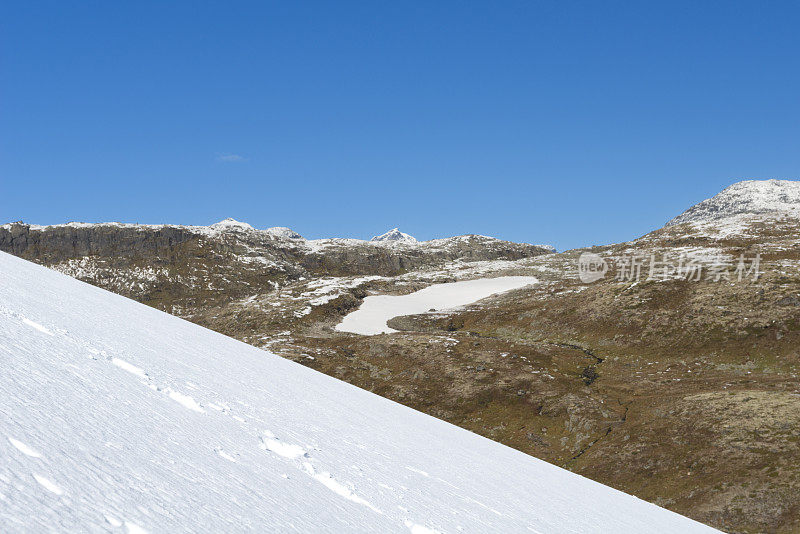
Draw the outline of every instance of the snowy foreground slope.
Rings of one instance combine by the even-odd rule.
[[[123,532],[266,532],[429,532],[433,529],[445,532],[713,532],[710,528],[260,350],[137,303],[0,252],[0,455],[0,529],[4,532],[58,531]]]

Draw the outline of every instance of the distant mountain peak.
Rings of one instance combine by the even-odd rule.
[[[800,181],[771,179],[769,180],[746,180],[735,183],[711,198],[698,203],[668,222],[667,227],[687,222],[705,222],[725,219],[739,215],[784,214],[800,218]]]
[[[409,244],[414,244],[418,243],[417,239],[410,235],[402,232],[397,228],[395,228],[379,236],[374,237],[369,241],[374,242],[389,242]]]
[[[213,229],[222,231],[226,231],[230,230],[235,231],[247,231],[255,229],[249,224],[239,221],[232,218],[227,218],[210,226]]]

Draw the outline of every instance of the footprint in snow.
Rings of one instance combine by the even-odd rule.
[[[266,431],[260,442],[260,447],[264,450],[268,450],[282,457],[289,459],[296,459],[302,457],[308,457],[307,451],[301,446],[284,442],[275,437],[270,432]]]
[[[148,375],[140,368],[122,359],[113,356],[110,360],[114,365],[127,372],[144,379],[149,379]]]
[[[428,527],[406,520],[403,524],[410,530],[411,534],[442,534],[440,531],[432,529]]]
[[[420,470],[410,466],[408,466],[404,467],[408,470],[421,475],[425,477],[430,477],[430,475],[426,472],[422,470]]]
[[[50,336],[55,336],[50,330],[43,326],[35,322],[23,317],[22,320],[23,323],[39,331],[40,332]]]
[[[356,494],[354,490],[348,487],[335,479],[333,475],[327,472],[317,472],[309,462],[303,462],[303,469],[309,476],[341,497],[353,502],[366,506],[378,514],[382,513],[379,509],[363,498]]]
[[[303,462],[301,470],[312,478],[338,495],[348,500],[365,506],[377,513],[381,513],[381,511],[369,502],[356,494],[353,490],[335,479],[333,475],[327,472],[321,472],[316,470],[310,462]],[[280,440],[269,431],[264,431],[264,436],[261,437],[260,447],[284,458],[295,460],[299,458],[305,458],[310,459],[308,452],[301,446],[284,442]]]
[[[8,441],[18,450],[25,455],[34,458],[41,458],[41,454],[39,453],[22,442],[8,436]]]
[[[194,398],[188,395],[183,394],[170,388],[167,388],[163,390],[169,397],[171,399],[180,404],[184,407],[193,411],[200,413],[205,413],[201,406],[196,402]]]
[[[206,413],[202,407],[192,396],[183,394],[169,387],[160,386],[152,383],[151,378],[144,370],[120,358],[106,355],[104,351],[100,351],[113,365],[127,372],[144,380],[145,385],[155,391],[166,394],[169,398],[188,409],[200,413]],[[189,389],[197,389],[197,386],[189,382],[186,383],[194,386]],[[215,409],[222,409],[222,407],[214,406]]]
[[[236,459],[230,455],[220,448],[217,448],[216,451],[219,456],[231,462],[236,462]]]
[[[37,474],[33,474],[34,479],[44,488],[48,491],[58,496],[63,495],[63,490],[53,482],[46,478]]]
[[[126,521],[125,524],[128,534],[148,534],[148,531],[141,527],[136,524]]]

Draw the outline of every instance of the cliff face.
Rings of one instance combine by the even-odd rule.
[[[199,239],[197,235],[185,229],[177,227],[165,227],[150,231],[142,231],[132,227],[121,227],[109,225],[75,226],[64,225],[37,229],[23,223],[14,223],[0,227],[0,250],[40,263],[54,263],[86,256],[95,256],[127,258],[150,257],[154,259],[169,257],[171,252],[184,243]]]
[[[314,241],[283,237],[267,231],[207,231],[212,227],[154,226],[110,224],[35,226],[22,223],[13,223],[0,226],[0,250],[43,264],[52,264],[91,256],[118,260],[123,265],[132,259],[145,258],[157,264],[170,264],[178,252],[188,244],[210,248],[222,254],[230,254],[290,264],[309,271],[339,272],[343,275],[397,275],[409,270],[456,260],[474,261],[504,259],[513,260],[540,255],[552,251],[542,246],[516,243],[475,235],[418,243],[397,245],[346,239],[334,239]]]
[[[142,227],[131,225],[66,225],[40,227],[17,223],[0,227],[0,250],[4,251],[55,269],[82,280],[175,314],[205,301],[214,302],[237,297],[256,287],[268,287],[280,280],[301,276],[302,270],[291,251],[267,247],[255,251],[233,233],[204,234],[187,227],[170,226]]]

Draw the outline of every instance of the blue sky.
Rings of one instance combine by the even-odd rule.
[[[767,2],[144,2],[25,2],[4,2],[0,8],[0,220],[49,224],[73,220],[206,224],[231,216],[259,227],[289,226],[308,237],[346,236],[366,238],[396,226],[422,239],[479,232],[517,241],[553,243],[560,249],[627,240],[652,230],[687,207],[742,178],[800,178],[800,7],[795,3]]]

